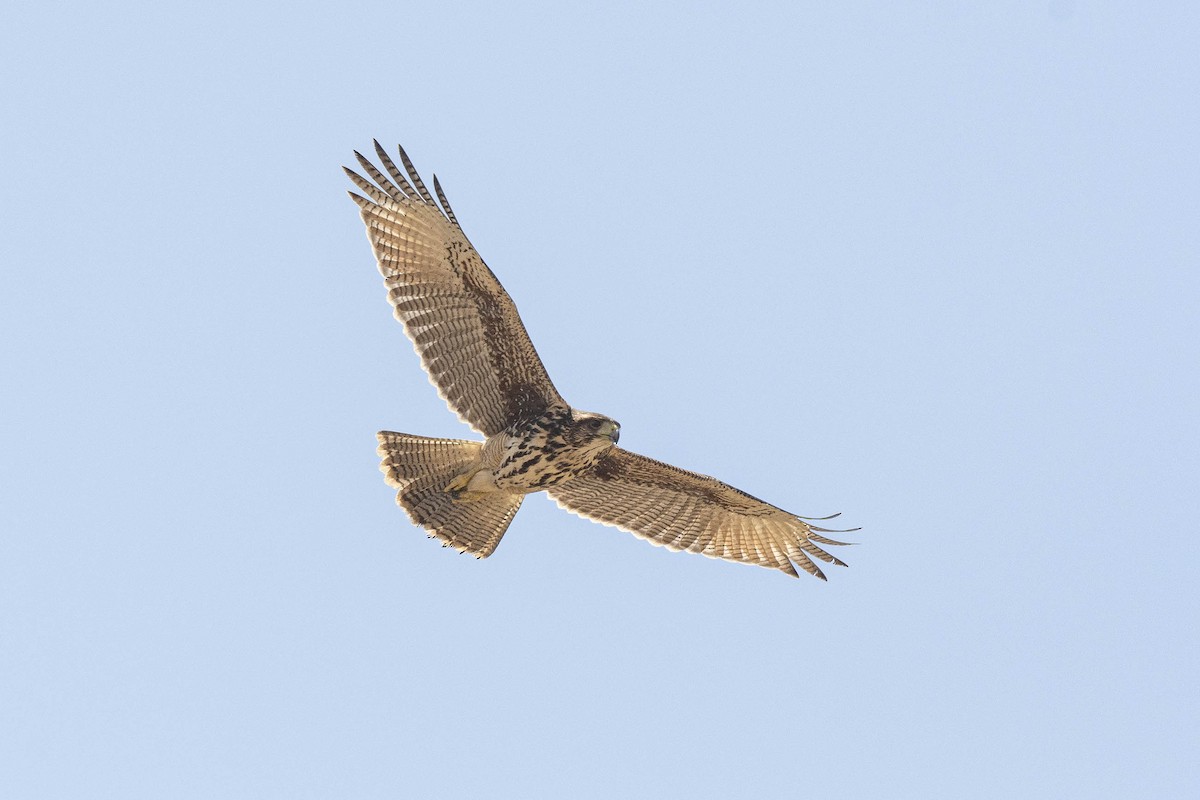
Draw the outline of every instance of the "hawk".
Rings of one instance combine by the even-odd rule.
[[[389,431],[378,433],[381,469],[413,522],[450,547],[483,559],[494,551],[527,494],[544,490],[566,511],[630,532],[660,547],[776,569],[798,577],[796,567],[825,580],[817,561],[846,566],[820,546],[846,544],[820,535],[832,531],[800,518],[711,477],[687,471],[617,447],[621,425],[609,417],[572,408],[556,390],[523,325],[513,301],[464,234],[435,175],[432,195],[402,148],[397,148],[403,172],[376,140],[374,148],[384,172],[356,150],[355,157],[370,180],[348,168],[344,170],[361,193],[349,192],[360,212],[395,314],[412,342],[432,383],[459,418],[485,437],[483,441],[431,438]]]

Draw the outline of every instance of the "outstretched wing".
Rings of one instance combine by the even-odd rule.
[[[685,470],[615,447],[589,471],[547,490],[560,507],[584,517],[623,529],[658,546],[777,569],[798,577],[794,564],[809,573],[824,580],[825,576],[811,558],[845,567],[844,563],[816,545],[843,545],[816,532],[833,532],[816,526],[711,477]]]
[[[374,147],[387,175],[356,151],[355,155],[370,181],[347,168],[346,172],[363,194],[349,193],[358,205],[396,316],[414,345],[423,365],[440,394],[461,419],[485,435],[497,434],[519,419],[540,414],[547,406],[563,403],[535,350],[511,299],[463,233],[435,176],[433,185],[439,201],[434,200],[402,148],[398,148],[407,178],[378,143]]]

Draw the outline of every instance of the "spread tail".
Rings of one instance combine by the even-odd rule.
[[[449,546],[483,559],[493,552],[521,504],[524,496],[502,493],[487,494],[468,500],[456,500],[445,490],[448,484],[477,460],[483,443],[463,440],[429,438],[387,431],[376,434],[380,443],[377,451],[382,459],[381,468],[389,485],[397,489],[397,503],[405,509],[412,521]]]

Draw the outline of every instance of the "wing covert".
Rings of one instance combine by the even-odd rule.
[[[827,531],[711,477],[681,469],[615,446],[591,471],[547,490],[560,507],[579,515],[621,529],[669,550],[699,553],[706,556],[778,569],[797,577],[795,565],[824,580],[825,575],[812,559],[846,567],[844,563],[816,545],[843,545],[818,533]]]
[[[400,170],[377,141],[374,149],[387,174],[356,151],[355,156],[370,180],[347,168],[346,173],[363,194],[350,192],[360,211],[396,316],[412,341],[424,368],[441,395],[462,420],[485,435],[495,435],[520,418],[538,414],[549,405],[563,403],[534,348],[512,300],[463,233],[435,177],[434,186],[438,201],[432,196],[402,148],[398,148],[404,171]]]

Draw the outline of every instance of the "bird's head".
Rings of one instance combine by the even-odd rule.
[[[576,446],[593,445],[610,446],[618,441],[620,426],[616,421],[606,416],[589,412],[573,411],[572,419],[565,432],[567,440]]]

